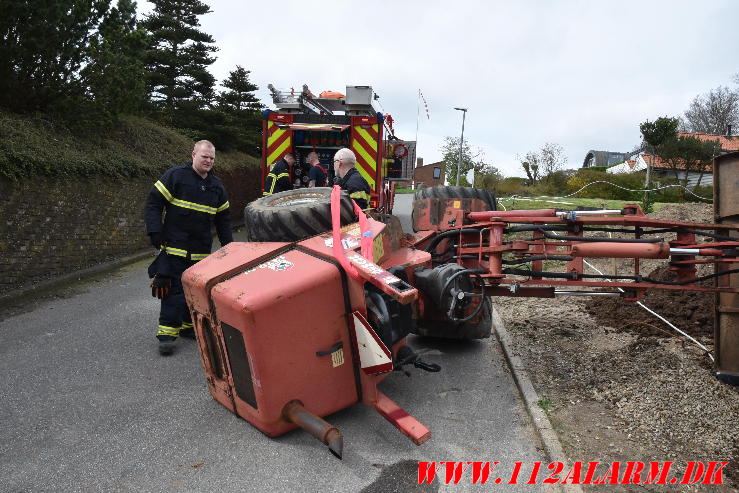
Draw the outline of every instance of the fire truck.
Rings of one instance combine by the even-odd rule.
[[[325,90],[316,97],[305,84],[301,90],[279,90],[269,84],[276,111],[265,110],[263,114],[262,171],[262,187],[271,166],[288,153],[292,153],[297,160],[291,171],[291,179],[294,189],[307,188],[309,180],[308,176],[309,166],[305,161],[309,152],[314,151],[318,153],[321,166],[326,170],[329,186],[334,180],[333,157],[337,150],[343,147],[351,149],[357,157],[356,168],[369,184],[371,191],[370,207],[378,211],[391,211],[394,194],[394,181],[388,179],[388,162],[384,137],[393,131],[386,125],[386,116],[376,110],[372,103],[378,99],[371,86],[347,86],[345,94]]]

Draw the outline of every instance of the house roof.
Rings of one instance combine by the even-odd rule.
[[[739,136],[730,136],[714,134],[680,132],[677,135],[685,137],[690,136],[702,141],[714,141],[718,140],[721,148],[724,151],[739,151]]]
[[[652,166],[652,168],[657,168],[672,169],[673,167],[668,163],[664,161],[658,156],[650,154],[644,153],[642,156],[647,164]],[[704,164],[704,171],[711,172],[712,168],[712,163],[710,160]],[[677,162],[674,167],[678,169],[682,169],[685,167],[683,163]]]
[[[682,132],[678,132],[678,136],[683,137],[693,137],[703,142],[712,141],[718,141],[722,152],[739,151],[739,136],[730,136],[715,134],[698,133]],[[641,156],[654,168],[672,168],[669,164],[663,161],[660,157],[645,153]],[[706,171],[711,171],[711,162],[710,161],[705,165]],[[685,167],[678,163],[676,168],[681,169]]]

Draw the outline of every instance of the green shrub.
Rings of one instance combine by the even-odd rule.
[[[102,130],[85,132],[73,132],[61,124],[52,122],[39,117],[26,117],[0,112],[0,172],[0,176],[13,180],[35,175],[53,177],[78,176],[82,177],[101,176],[120,178],[140,176],[157,176],[168,167],[189,161],[194,140],[175,131],[144,118],[136,117],[122,117],[113,127]],[[217,153],[216,169],[230,170],[246,166],[258,165],[259,159],[237,152]],[[200,138],[209,138],[206,134]]]
[[[518,177],[508,177],[498,182],[496,189],[497,195],[501,196],[524,195],[530,195],[530,191],[526,185],[526,179]]]

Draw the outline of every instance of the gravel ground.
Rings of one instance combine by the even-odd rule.
[[[690,486],[691,491],[739,491],[739,389],[720,383],[713,375],[710,362],[700,349],[681,338],[674,337],[667,326],[635,305],[611,298],[570,298],[551,299],[495,298],[494,303],[514,339],[514,350],[523,360],[541,398],[539,405],[547,411],[570,459],[588,461],[674,461],[677,467],[689,461],[730,461],[724,470],[724,486]],[[712,350],[712,321],[713,295],[657,292],[643,302]],[[652,217],[693,222],[711,222],[711,206],[689,204],[664,209]],[[642,263],[642,272],[665,276],[665,271],[655,271],[658,260]],[[607,491],[652,491],[647,486],[609,487]],[[600,260],[594,264],[603,272],[613,267],[611,260]],[[685,491],[688,486],[675,486],[668,489]],[[651,486],[656,491],[663,491],[667,486]],[[618,268],[623,269],[626,262],[618,262]]]

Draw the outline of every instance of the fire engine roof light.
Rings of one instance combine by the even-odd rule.
[[[269,115],[271,111],[268,109],[266,109],[262,111],[263,116],[265,116],[265,117]]]

